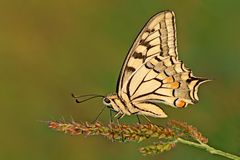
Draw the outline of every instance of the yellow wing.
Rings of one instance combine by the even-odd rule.
[[[121,70],[117,85],[117,93],[120,94],[123,87],[129,78],[142,64],[150,59],[154,56],[159,55],[164,57],[167,56],[172,56],[177,58],[177,49],[176,34],[175,17],[174,12],[170,11],[164,11],[157,14],[150,19],[145,25],[137,37],[131,48],[128,53]]]

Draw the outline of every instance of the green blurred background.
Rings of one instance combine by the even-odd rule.
[[[118,160],[127,159],[132,160],[141,159],[171,159],[198,160],[207,159],[211,160],[224,159],[184,145],[178,145],[174,150],[156,156],[142,157],[137,148],[145,144],[129,143],[121,144],[108,141],[102,137],[91,137],[87,138],[80,136],[75,137],[56,132],[48,129],[46,124],[37,121],[42,120],[60,120],[62,116],[69,121],[71,116],[77,121],[92,121],[103,107],[101,99],[97,99],[81,104],[75,104],[70,95],[71,91],[78,94],[94,93],[105,94],[115,91],[116,81],[125,56],[133,41],[145,22],[155,13],[167,9],[175,11],[177,19],[178,47],[180,58],[193,70],[195,75],[207,77],[214,80],[200,87],[200,103],[182,110],[164,107],[170,118],[185,121],[199,128],[209,139],[209,143],[213,146],[236,154],[240,152],[240,108],[239,104],[240,88],[239,82],[240,78],[240,29],[240,1],[234,0],[186,0],[182,1],[176,0],[123,0],[119,1],[101,0],[71,0],[67,1],[59,0],[19,0],[14,1],[0,0],[0,71],[1,75],[0,82],[1,111],[0,122],[1,127],[0,146],[0,160],[6,160],[16,159],[21,160],[31,159],[38,160],[46,159],[63,160],[96,159],[100,160],[113,159]],[[102,122],[106,123],[110,120],[107,110],[100,118]],[[136,123],[136,117],[127,117],[122,120],[132,123]],[[154,123],[163,123],[167,120],[157,119]]]

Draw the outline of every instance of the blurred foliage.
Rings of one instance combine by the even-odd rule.
[[[83,105],[75,104],[69,93],[75,92],[79,94],[94,93],[105,94],[115,91],[116,81],[125,56],[134,39],[145,22],[155,13],[167,9],[175,11],[177,19],[178,43],[179,56],[188,67],[192,69],[195,75],[206,77],[215,80],[200,87],[200,102],[183,110],[179,110],[164,106],[165,111],[172,118],[186,121],[201,129],[215,147],[220,148],[226,148],[231,153],[240,153],[240,127],[239,123],[240,109],[238,100],[240,93],[240,87],[238,83],[240,79],[240,53],[239,37],[240,33],[239,11],[240,1],[196,0],[192,1],[188,0],[179,1],[175,0],[148,0],[116,1],[104,0],[100,1],[72,0],[67,1],[59,0],[0,0],[0,72],[2,76],[0,80],[1,113],[0,159],[16,159],[20,160],[31,159],[54,159],[61,160],[69,159],[73,160],[80,159],[113,159],[117,160],[124,159],[145,159],[135,149],[138,144],[114,144],[98,137],[84,138],[78,138],[55,133],[44,127],[38,120],[60,119],[61,116],[68,117],[72,116],[75,120],[93,120],[102,108],[102,100],[94,100],[87,102]],[[198,160],[206,158],[210,160],[222,159],[218,157],[211,157],[206,153],[184,146],[161,155],[162,159],[194,159]],[[136,117],[127,117],[122,120],[131,123],[137,123]],[[109,122],[109,112],[104,112],[100,120]],[[167,120],[151,119],[154,123],[161,124]],[[160,157],[150,157],[147,159],[156,159]]]

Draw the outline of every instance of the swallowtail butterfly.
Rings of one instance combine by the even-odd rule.
[[[175,15],[173,11],[163,11],[153,16],[145,25],[137,37],[129,51],[122,67],[117,84],[116,93],[103,97],[103,103],[123,117],[125,115],[133,115],[133,114],[163,118],[168,117],[160,107],[159,104],[163,103],[176,108],[184,108],[189,104],[193,104],[197,103],[199,99],[197,94],[199,85],[209,80],[207,79],[193,76],[192,71],[184,66],[184,63],[178,59],[176,31]]]

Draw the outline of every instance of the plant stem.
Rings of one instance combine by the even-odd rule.
[[[194,146],[194,147],[203,149],[209,152],[209,153],[218,155],[231,159],[236,160],[240,160],[240,157],[226,152],[224,152],[220,150],[218,150],[206,144],[202,143],[190,142],[192,141],[185,140],[181,138],[178,138],[177,141],[178,142],[192,146]]]

